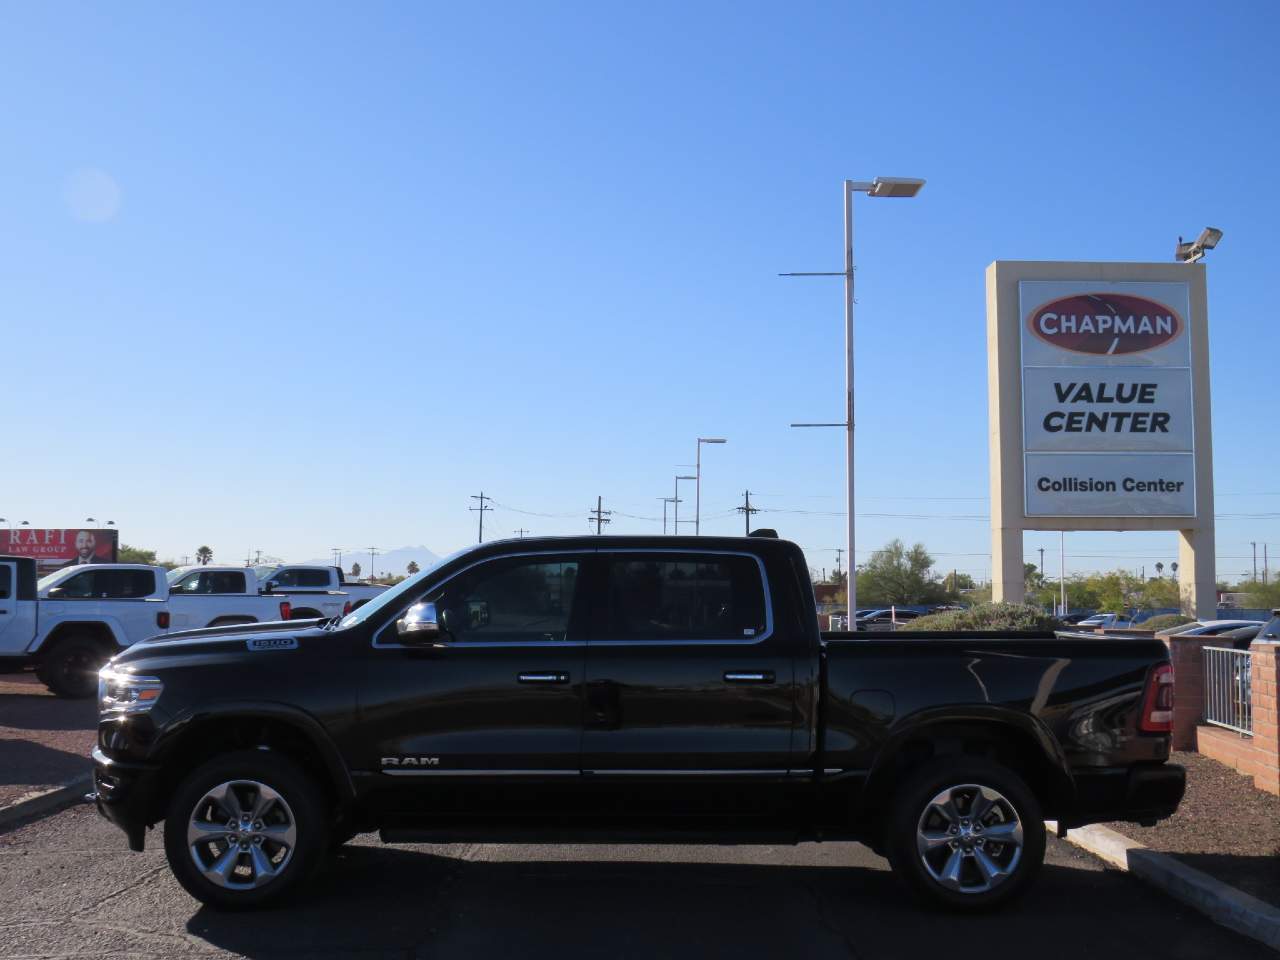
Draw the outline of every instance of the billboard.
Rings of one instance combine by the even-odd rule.
[[[1167,263],[995,261],[987,269],[988,396],[993,598],[1017,601],[1025,595],[1024,531],[1176,531],[1180,590],[1184,611],[1195,616],[1211,616],[1216,600],[1214,507],[1206,276],[1203,264]]]
[[[115,528],[97,529],[82,528],[48,529],[19,527],[0,531],[0,554],[35,558],[40,575],[67,566],[89,563],[112,563],[118,560],[118,532]]]
[[[1195,517],[1196,508],[1194,404],[1188,283],[1180,282],[1022,281],[1018,284],[1021,352],[1024,507],[1026,517]]]

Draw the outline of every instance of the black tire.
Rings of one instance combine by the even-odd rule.
[[[98,672],[110,657],[110,653],[101,642],[90,636],[82,635],[69,635],[58,639],[41,652],[36,672],[37,678],[42,682],[58,697],[73,699],[86,699],[94,696],[97,690]]]
[[[895,873],[920,897],[930,904],[968,912],[978,912],[1002,906],[1024,893],[1043,865],[1046,839],[1041,807],[1031,790],[1015,772],[1000,764],[981,757],[949,757],[933,761],[913,773],[896,792],[887,824],[886,851]],[[977,807],[990,804],[978,824],[966,815],[966,805],[974,802],[974,785],[989,791]],[[956,787],[948,797],[956,814],[956,833],[951,835],[949,821],[932,801]],[[1021,828],[1021,845],[995,839],[1002,834],[1015,836],[1014,819]],[[936,844],[929,853],[922,853],[921,845]],[[957,867],[949,884],[947,867]],[[992,792],[1000,797],[994,804],[990,798]],[[992,880],[991,866],[998,868]]]
[[[194,898],[214,908],[229,910],[253,909],[274,903],[301,888],[322,862],[329,845],[328,819],[321,786],[291,759],[271,751],[247,750],[218,756],[196,769],[180,784],[170,801],[164,828],[164,844],[169,866],[180,883]],[[221,831],[220,815],[228,815],[228,827],[234,820],[230,812],[210,802],[210,792],[231,782],[238,806],[247,811],[265,786],[279,796],[263,812],[267,831],[294,828],[293,844],[287,847],[269,836],[263,841],[247,841],[238,852]],[[188,833],[194,819],[213,828],[206,842],[188,843]],[[255,864],[262,855],[280,871],[263,881]],[[226,865],[227,886],[209,879],[202,868],[212,869],[221,864]],[[254,830],[253,821],[239,829]]]

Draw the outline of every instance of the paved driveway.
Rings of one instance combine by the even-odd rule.
[[[478,845],[385,847],[364,838],[349,845],[325,868],[307,899],[290,907],[249,914],[221,914],[198,907],[171,878],[153,831],[146,854],[129,854],[121,834],[84,805],[0,836],[0,957],[177,957],[192,956],[409,958],[574,957],[714,957],[1003,958],[1098,960],[1105,958],[1275,958],[1271,952],[1220,927],[1063,843],[1051,840],[1047,868],[1029,896],[1008,912],[980,917],[958,917],[923,911],[904,896],[880,859],[854,843],[776,847],[534,846]]]

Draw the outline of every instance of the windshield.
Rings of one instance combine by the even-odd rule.
[[[387,606],[394,606],[400,602],[402,597],[412,596],[422,583],[441,567],[476,548],[469,547],[442,558],[399,584],[386,590],[345,617],[338,624],[338,629],[344,629],[355,626],[364,622]]]
[[[187,567],[178,567],[167,572],[166,577],[167,581],[171,585],[177,580],[186,574],[191,568]]]
[[[262,565],[254,566],[253,570],[256,576],[259,581],[266,581],[279,567],[278,563],[274,565]]]

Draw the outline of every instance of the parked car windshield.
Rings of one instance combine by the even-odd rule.
[[[343,618],[338,624],[338,629],[345,629],[361,624],[387,606],[401,602],[401,598],[411,596],[425,580],[444,565],[476,548],[468,547],[440,559],[393,587],[387,589]]]

